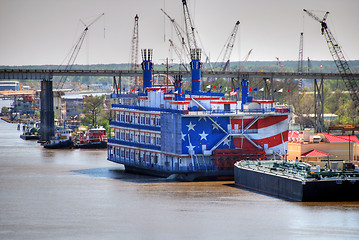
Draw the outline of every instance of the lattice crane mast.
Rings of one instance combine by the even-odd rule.
[[[241,22],[237,21],[231,33],[224,46],[225,46],[224,49],[225,49],[222,62],[224,63],[224,65],[222,71],[228,71],[230,70],[229,65],[230,67],[230,58],[234,45],[238,29],[240,23]]]
[[[131,65],[130,69],[132,70],[136,70],[138,66],[138,44],[139,40],[138,29],[138,22],[139,18],[137,14],[136,14],[135,18],[133,31],[131,45]]]
[[[188,45],[190,50],[193,49],[198,49],[195,36],[195,33],[193,25],[189,12],[186,0],[182,0],[183,5],[183,9],[185,25],[187,39],[187,43]]]
[[[85,27],[79,38],[73,48],[71,55],[67,64],[64,69],[65,70],[69,70],[72,68],[77,57],[81,48],[85,38],[90,26],[91,26],[97,21],[105,14],[103,13],[100,15],[95,19],[88,25],[84,24],[85,26]],[[57,89],[62,89],[67,79],[67,77],[62,77],[59,82],[57,86]]]
[[[297,71],[300,73],[304,72],[303,71],[303,32],[301,32],[300,37],[299,49],[298,64]],[[299,89],[302,90],[303,84],[303,80],[301,77],[299,80]]]
[[[326,20],[329,13],[330,12],[326,12],[323,18],[321,19],[309,11],[305,9],[302,10],[305,12],[315,20],[321,24],[321,33],[325,36],[329,50],[337,67],[338,71],[341,75],[344,82],[354,103],[355,107],[359,107],[359,86],[354,78],[347,61],[345,58],[340,46],[334,37],[327,25]]]

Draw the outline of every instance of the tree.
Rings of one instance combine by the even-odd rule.
[[[3,108],[2,106],[1,113],[3,115],[8,115],[9,113],[10,112],[8,107],[4,106]]]
[[[91,117],[90,118],[92,121],[92,126],[96,126],[97,124],[97,115],[103,110],[103,106],[105,97],[105,95],[99,96],[92,96],[91,94],[91,96],[84,98],[84,113],[89,113],[88,117],[85,117],[84,120],[86,123],[89,119],[87,118]]]

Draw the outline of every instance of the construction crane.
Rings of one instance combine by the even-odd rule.
[[[138,26],[138,22],[139,18],[137,14],[136,14],[134,18],[134,25],[131,43],[131,57],[130,70],[134,71],[137,70],[138,66],[138,45],[139,41]],[[135,86],[138,86],[139,84],[139,77],[137,76],[134,78],[135,82]],[[134,86],[130,86],[131,88]]]
[[[225,49],[222,62],[224,65],[222,69],[222,71],[229,71],[230,69],[230,57],[233,49],[236,36],[240,22],[238,21],[237,21],[234,27],[223,48],[220,54],[221,55],[223,51],[223,49]]]
[[[240,68],[239,67],[239,72],[242,72],[244,67],[246,64],[251,53],[253,49],[251,49],[248,53]]]
[[[279,65],[282,72],[286,72],[285,68],[277,56],[276,58],[277,60]]]
[[[321,33],[325,36],[329,50],[337,67],[339,73],[340,73],[343,80],[349,92],[350,96],[353,101],[356,108],[359,107],[359,86],[353,76],[352,72],[346,59],[345,58],[340,46],[334,37],[327,25],[326,20],[329,13],[330,12],[326,12],[322,19],[321,19],[309,11],[305,9],[302,10],[308,14],[308,15],[321,24]]]
[[[174,28],[179,41],[180,42],[182,47],[185,52],[186,58],[186,60],[190,59],[190,53],[189,46],[187,45],[184,37],[183,34],[185,34],[184,31],[178,24],[175,20],[176,19],[171,18],[162,8],[161,10],[170,20]],[[173,43],[172,41],[171,45],[171,47]]]
[[[180,61],[180,64],[184,67],[187,72],[190,72],[190,70],[189,70],[187,65],[185,63],[179,50],[175,45],[171,39],[169,39],[170,45],[174,50],[178,57]]]
[[[105,14],[103,13],[100,15],[95,19],[88,25],[85,24],[81,21],[85,26],[85,27],[78,40],[74,46],[70,57],[68,62],[64,69],[65,70],[69,70],[72,68],[77,57],[84,41],[86,35],[88,31],[90,26],[91,26],[97,21]],[[66,81],[67,77],[62,77],[58,83],[57,88],[58,89],[62,89]]]
[[[196,41],[194,28],[193,25],[189,12],[186,0],[182,0],[183,5],[183,9],[185,25],[187,40],[187,42],[189,49],[198,49]]]
[[[303,32],[301,32],[300,37],[299,49],[298,64],[297,72],[302,73],[303,71]],[[299,80],[299,89],[302,90],[303,80],[301,77]]]
[[[138,65],[138,44],[139,40],[138,31],[138,20],[139,18],[137,14],[136,15],[134,19],[134,25],[132,37],[131,46],[131,65],[130,69],[132,70],[136,70]]]

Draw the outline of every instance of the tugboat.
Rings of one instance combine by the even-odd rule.
[[[101,127],[94,128],[90,129],[84,134],[79,136],[79,138],[75,143],[74,147],[76,148],[89,149],[106,149],[107,147],[107,140],[106,129],[101,126]]]
[[[48,142],[47,141],[44,145],[44,148],[53,149],[72,148],[74,148],[73,147],[72,130],[68,128],[63,128],[61,129],[57,129],[55,136]]]

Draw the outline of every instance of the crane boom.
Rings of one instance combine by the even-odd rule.
[[[189,49],[198,49],[195,37],[195,33],[193,25],[189,12],[186,0],[182,0],[183,6],[184,17],[187,40],[187,43],[189,47]]]
[[[240,23],[241,22],[237,21],[229,37],[226,42],[225,46],[225,50],[222,62],[224,63],[225,62],[222,72],[223,71],[229,70],[230,58],[234,45],[235,40],[238,29],[238,27]]]
[[[327,25],[326,19],[329,13],[330,12],[326,12],[322,20],[318,17],[309,11],[305,9],[302,10],[310,16],[321,24],[321,31],[322,35],[324,35],[331,54],[339,72],[349,92],[350,96],[354,103],[355,107],[359,107],[359,86],[354,78],[348,63],[344,56],[340,46],[334,37]]]
[[[105,14],[103,13],[102,13],[88,25],[85,24],[81,21],[85,26],[85,27],[78,40],[73,48],[71,55],[67,64],[65,67],[65,70],[69,70],[72,68],[77,57],[84,41],[85,37],[90,26],[91,26],[97,21]],[[66,81],[67,77],[61,77],[61,78],[57,86],[57,89],[62,89]]]
[[[186,58],[190,59],[190,51],[187,44],[186,43],[185,38],[183,36],[184,31],[178,24],[175,20],[176,19],[171,18],[163,9],[160,10],[168,17],[172,24],[174,28],[177,35],[178,39],[182,46],[186,54]],[[172,47],[172,44],[171,45]]]
[[[130,69],[132,70],[136,70],[138,65],[138,41],[139,43],[138,34],[138,20],[139,18],[137,14],[136,15],[134,19],[135,19],[133,31],[131,49],[131,65]]]
[[[181,64],[185,69],[188,73],[189,72],[191,71],[189,70],[187,65],[185,64],[180,52],[179,51],[177,47],[176,47],[171,39],[169,39],[170,45],[175,51],[176,53],[179,58]]]

